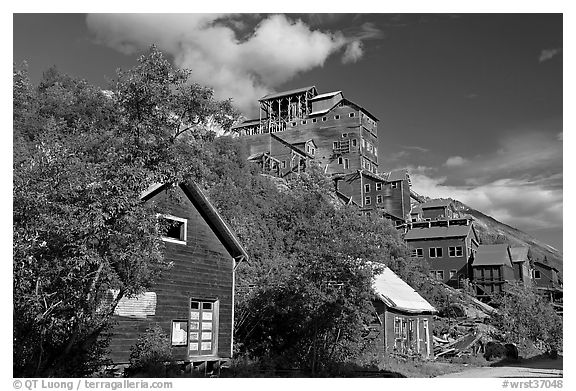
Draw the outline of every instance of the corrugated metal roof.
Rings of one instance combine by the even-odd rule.
[[[316,100],[328,98],[333,96],[339,93],[342,93],[342,91],[333,91],[335,92],[324,93],[316,96],[310,99],[311,100]]]
[[[512,267],[510,260],[510,255],[508,251],[508,244],[496,244],[494,245],[481,245],[479,246],[474,260],[471,266],[488,266],[492,265],[496,266],[500,265],[504,265]]]
[[[310,86],[306,87],[275,93],[267,95],[259,99],[259,101],[269,100],[270,99],[282,97],[304,92],[308,91],[312,89],[316,90],[316,86]]]
[[[404,240],[415,240],[437,238],[462,237],[467,236],[472,228],[472,225],[467,226],[457,225],[452,226],[444,227],[435,227],[413,228],[408,231],[405,236]]]
[[[527,261],[528,259],[528,247],[522,246],[520,247],[514,247],[509,249],[512,262],[518,262]]]
[[[383,301],[389,307],[402,311],[411,313],[430,312],[436,312],[436,309],[421,296],[409,285],[388,268],[385,268],[382,274],[375,276],[373,287],[377,297]]]
[[[434,199],[425,202],[420,205],[422,209],[438,207],[445,207],[450,205],[452,201],[453,200],[447,199]]]
[[[332,109],[330,108],[328,109],[312,112],[308,115],[310,116],[314,116],[324,114],[330,111]]]

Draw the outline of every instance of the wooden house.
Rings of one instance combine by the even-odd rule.
[[[475,258],[472,263],[473,275],[473,282],[476,288],[477,297],[481,299],[487,299],[494,295],[504,291],[504,284],[509,281],[516,281],[514,267],[511,260],[510,246],[506,244],[495,244],[493,245],[480,245]]]
[[[532,269],[533,283],[537,290],[549,300],[554,303],[562,302],[563,298],[563,285],[559,270],[553,266],[543,262],[535,261],[533,271]]]
[[[530,261],[528,255],[529,248],[525,246],[521,246],[519,247],[511,247],[509,250],[511,262],[514,270],[514,279],[519,282],[526,286],[532,286],[532,278],[530,265]]]
[[[159,324],[169,337],[174,359],[184,362],[211,362],[229,359],[232,355],[234,308],[234,279],[235,267],[248,256],[231,230],[196,184],[186,183],[172,189],[180,201],[176,203],[174,197],[168,195],[168,185],[158,185],[151,188],[142,195],[142,201],[156,203],[166,212],[158,217],[172,224],[165,237],[165,260],[172,264],[171,268],[163,272],[150,291],[134,298],[123,298],[118,304],[115,314],[117,324],[111,332],[110,357],[115,364],[129,363],[130,349],[148,327]]]
[[[248,145],[250,158],[261,165],[264,172],[283,177],[300,172],[312,161],[320,166],[324,172],[334,178],[337,193],[346,202],[358,205],[365,211],[379,210],[385,216],[395,221],[404,222],[410,209],[410,180],[406,169],[379,174],[378,151],[378,119],[363,107],[345,98],[341,91],[319,94],[314,86],[271,94],[260,99],[260,115],[258,119],[248,120],[236,125],[232,129],[239,134]]]
[[[381,275],[375,276],[374,287],[376,298],[373,303],[378,318],[372,328],[378,331],[377,339],[379,351],[384,353],[418,354],[426,358],[433,358],[433,348],[432,329],[433,315],[437,310],[423,298],[411,287],[393,272],[389,268],[385,268]]]
[[[408,229],[403,238],[412,250],[412,256],[428,263],[431,276],[453,287],[461,287],[463,278],[471,278],[470,265],[479,246],[479,239],[472,221],[468,219],[454,219],[450,220],[425,221],[416,223],[408,223]]]

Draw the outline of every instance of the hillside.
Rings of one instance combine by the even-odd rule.
[[[536,239],[524,232],[500,222],[495,219],[456,200],[453,200],[456,210],[462,214],[467,214],[473,217],[476,222],[475,226],[483,244],[508,243],[512,245],[521,245],[529,247],[532,260],[542,260],[546,258],[550,265],[555,267],[562,272],[563,270],[563,256],[561,252],[554,248]]]

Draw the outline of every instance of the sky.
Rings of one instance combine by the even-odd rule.
[[[33,81],[39,81],[43,71],[54,65],[62,72],[83,78],[104,88],[117,68],[130,68],[152,43],[166,53],[176,66],[192,69],[192,81],[213,87],[218,98],[230,98],[247,117],[257,116],[257,99],[271,92],[314,85],[320,93],[341,90],[346,98],[365,108],[378,118],[380,171],[409,167],[413,190],[429,197],[451,197],[562,250],[563,194],[563,14],[405,14],[369,13],[355,14],[13,14],[13,59],[16,64],[26,61]]]

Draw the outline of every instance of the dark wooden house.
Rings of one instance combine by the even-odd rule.
[[[260,99],[260,115],[258,119],[248,120],[234,126],[233,130],[242,136],[249,148],[249,159],[260,164],[265,173],[284,177],[301,172],[312,162],[319,165],[325,173],[333,177],[337,193],[344,201],[358,205],[366,212],[378,210],[386,217],[396,222],[404,222],[410,210],[410,180],[406,170],[380,173],[378,159],[378,119],[363,107],[345,98],[341,91],[319,94],[314,86],[302,88],[268,95]]]
[[[526,286],[532,286],[533,282],[531,273],[530,262],[528,255],[529,248],[525,246],[518,247],[511,247],[509,250],[511,262],[513,266],[514,272],[514,279],[519,282]]]
[[[473,282],[476,288],[477,297],[481,299],[488,299],[494,295],[504,291],[504,284],[509,281],[515,281],[516,279],[514,268],[511,260],[510,247],[506,244],[496,244],[492,245],[480,245],[475,258],[472,264],[473,272]]]
[[[165,238],[165,260],[172,264],[171,268],[163,272],[150,291],[134,298],[125,298],[120,301],[115,313],[117,324],[112,331],[110,358],[117,364],[128,363],[131,348],[150,325],[160,325],[169,337],[174,359],[184,362],[203,362],[225,360],[232,356],[234,309],[234,276],[236,264],[249,258],[233,233],[197,185],[188,182],[173,189],[180,201],[176,202],[167,193],[168,185],[156,185],[142,195],[143,201],[157,203],[166,213],[158,217],[168,220],[172,225]]]
[[[387,353],[418,354],[426,358],[433,358],[433,347],[432,330],[433,314],[438,311],[431,305],[412,288],[392,271],[387,267],[383,273],[375,277],[374,286],[376,297],[373,304],[378,318],[372,328],[377,330],[377,338],[379,351]]]
[[[461,287],[463,278],[471,278],[470,265],[479,246],[479,240],[472,221],[466,218],[460,219],[415,222],[408,224],[404,239],[412,251],[412,256],[428,263],[431,276],[454,287]]]
[[[563,300],[563,285],[559,270],[553,266],[543,262],[535,261],[534,264],[534,268],[532,271],[534,285],[538,291],[553,303],[561,303]]]

